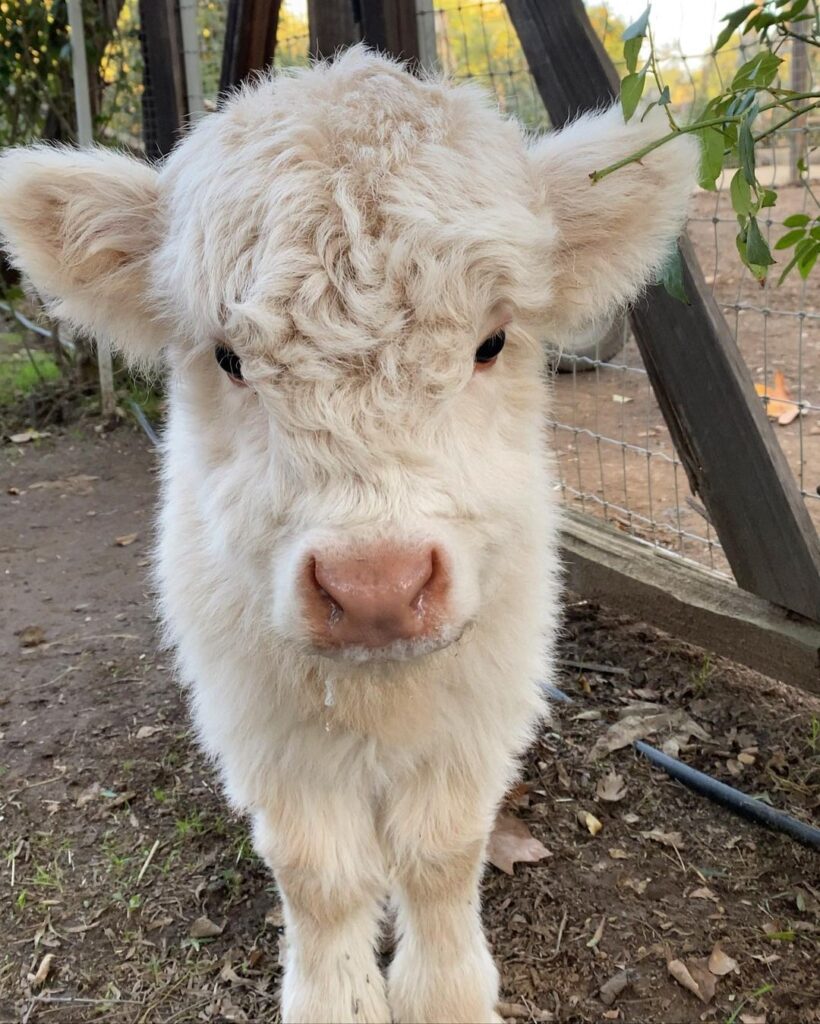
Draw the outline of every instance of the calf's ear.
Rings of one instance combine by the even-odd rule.
[[[530,151],[545,211],[552,217],[557,233],[550,321],[559,329],[570,330],[604,316],[618,306],[635,299],[643,287],[661,271],[684,224],[687,207],[696,182],[700,148],[692,136],[683,135],[594,183],[589,175],[631,155],[670,130],[665,115],[657,110],[642,123],[637,119],[625,125],[619,106],[606,111],[582,116],[568,126],[535,142]]]
[[[162,237],[156,170],[132,158],[101,150],[84,151],[43,146],[7,151],[0,159],[0,238],[12,261],[31,281],[47,303],[52,314],[118,348],[134,363],[149,363],[158,356],[163,344],[162,324],[149,305],[148,259]]]

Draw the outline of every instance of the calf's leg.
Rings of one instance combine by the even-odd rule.
[[[482,794],[465,774],[430,767],[417,777],[393,803],[385,825],[385,842],[393,873],[397,911],[398,946],[389,974],[389,1001],[396,1024],[489,1024],[500,1020],[495,1011],[498,994],[498,973],[487,945],[480,918],[479,884],[488,833],[498,797],[493,788]]]
[[[371,810],[340,787],[333,793],[293,785],[281,801],[272,802],[254,816],[254,846],[273,871],[283,898],[287,947],[282,994],[282,1018],[285,1024],[346,1024],[353,1021],[369,1024],[391,1024],[382,976],[374,955],[385,888],[382,853],[376,840]]]

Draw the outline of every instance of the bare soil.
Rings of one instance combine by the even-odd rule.
[[[0,745],[0,920],[0,1021],[137,1024],[277,1020],[281,918],[273,880],[251,850],[246,824],[227,811],[212,770],[193,746],[186,712],[165,655],[158,651],[147,573],[156,477],[156,456],[141,436],[122,428],[107,436],[82,428],[37,442],[2,448],[2,529]],[[611,666],[604,671],[565,665],[559,684],[574,702],[555,704],[555,718],[530,752],[513,807],[551,854],[536,864],[518,864],[512,877],[490,866],[484,881],[485,917],[501,974],[505,1017],[523,1021],[758,1022],[820,1022],[820,862],[816,853],[738,819],[693,795],[625,748],[593,761],[588,751],[623,714],[685,712],[699,728],[679,754],[685,760],[807,821],[817,821],[820,804],[820,702],[570,596],[561,653],[566,662]],[[678,959],[715,986],[714,996],[704,1003],[672,977],[667,964]],[[737,966],[723,976],[697,972],[717,943]],[[608,1004],[601,999],[601,985],[626,970],[628,983]],[[198,938],[194,922],[205,916],[220,934]],[[613,773],[604,791],[614,802],[599,797],[598,783]],[[669,741],[664,729],[649,742]]]

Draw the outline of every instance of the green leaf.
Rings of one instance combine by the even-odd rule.
[[[773,190],[764,188],[762,191],[760,201],[761,208],[769,208],[774,207],[777,201],[777,192]]]
[[[788,232],[779,238],[774,247],[775,250],[781,250],[789,248],[805,237],[806,233],[806,229],[802,227]]]
[[[637,107],[644,89],[646,76],[646,70],[638,74],[631,74],[625,77],[621,83],[621,103],[625,121],[628,122],[635,111]]]
[[[730,195],[733,208],[736,213],[742,216],[749,215],[754,209],[751,193],[751,189],[743,174],[742,170],[737,170],[731,180],[730,187]]]
[[[625,42],[635,38],[642,37],[646,35],[651,8],[651,3],[645,9],[638,19],[626,28],[622,35],[622,40]]]
[[[664,85],[659,97],[657,103],[662,106],[668,106],[671,102],[671,97],[670,90],[668,85]]]
[[[738,154],[741,168],[745,178],[749,185],[754,186],[756,181],[755,174],[755,161],[754,140],[750,126],[750,119],[747,117],[741,122],[738,135]]]
[[[661,275],[661,282],[668,294],[685,304],[690,304],[685,288],[683,278],[683,266],[679,250],[676,245],[670,255]]]
[[[643,36],[637,36],[626,41],[623,49],[624,57],[628,72],[633,73],[636,71],[638,59],[643,42]]]
[[[755,217],[750,217],[747,229],[746,240],[747,255],[750,263],[762,267],[772,266],[775,262],[772,256],[768,245],[761,232]]]
[[[731,85],[732,90],[737,91],[751,88],[762,89],[770,85],[777,75],[782,60],[769,51],[765,50],[759,53],[753,58],[741,66],[735,75]]]
[[[715,190],[715,183],[722,170],[725,150],[725,140],[722,132],[716,128],[710,127],[702,130],[698,133],[701,141],[702,156],[699,182],[702,187],[709,190]]]
[[[716,52],[722,48],[742,22],[753,12],[757,9],[757,4],[749,4],[728,14],[721,20],[727,23],[721,31],[715,44],[713,52]]]
[[[783,270],[778,280],[778,287],[780,286],[788,275],[794,268],[796,265],[799,257],[795,255]]]
[[[804,213],[797,213],[784,218],[783,225],[790,228],[805,227],[811,221],[811,217]]]
[[[813,268],[820,254],[820,243],[815,242],[812,249],[798,259],[797,266],[798,271],[803,279],[805,280]]]

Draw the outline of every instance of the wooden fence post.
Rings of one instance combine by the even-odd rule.
[[[77,140],[79,145],[85,147],[93,145],[94,140],[83,20],[80,0],[68,0],[68,17],[71,33],[71,48],[77,124]],[[113,418],[116,408],[116,398],[114,386],[112,357],[110,348],[106,345],[97,344],[96,349],[100,392],[101,412],[104,418]],[[56,348],[58,352],[62,351],[55,327]]]
[[[143,134],[147,156],[151,159],[159,159],[169,153],[178,138],[187,113],[187,104],[181,40],[175,0],[139,0],[141,36],[144,66],[143,119]]]
[[[374,48],[417,65],[421,56],[417,26],[415,0],[358,0],[361,19],[362,38]]]
[[[354,44],[361,39],[359,27],[355,19],[353,0],[308,0],[308,11],[311,57],[331,58],[338,49]]]
[[[794,478],[757,395],[747,367],[722,314],[705,283],[690,242],[684,237],[680,244],[688,306],[671,297],[660,285],[652,286],[631,314],[633,330],[655,393],[691,485],[705,503],[739,587],[820,623],[820,542]],[[618,76],[588,19],[581,0],[505,0],[551,122],[558,127],[578,113],[612,101],[618,90]]]
[[[274,55],[281,0],[229,0],[220,81],[220,95],[224,94],[237,85],[252,71],[264,70],[272,64]]]

